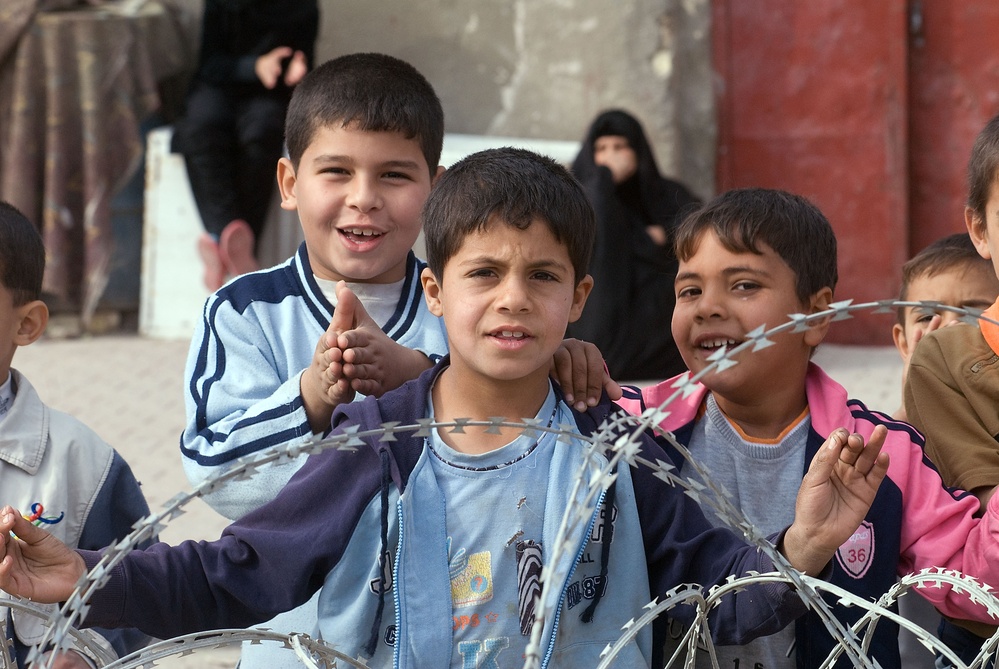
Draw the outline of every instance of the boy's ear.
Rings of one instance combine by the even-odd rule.
[[[295,169],[291,162],[288,158],[283,157],[279,159],[277,167],[277,178],[281,199],[280,205],[282,209],[293,211],[297,209],[297,198],[295,194],[295,187],[297,180]]]
[[[989,250],[986,235],[986,223],[979,218],[974,210],[970,207],[966,206],[964,212],[966,226],[970,237],[979,255],[986,259],[991,259],[991,254]]]
[[[907,364],[911,353],[903,325],[897,323],[893,325],[892,333],[893,341],[904,363]]]
[[[805,343],[809,346],[813,348],[819,345],[824,339],[827,333],[831,323],[831,317],[826,317],[812,323],[810,327],[805,332]],[[814,293],[809,300],[809,309],[808,313],[816,313],[827,310],[832,302],[833,294],[832,288],[827,286]]]
[[[443,315],[443,311],[440,293],[441,293],[441,286],[433,272],[428,267],[423,269],[420,277],[426,303],[430,312],[436,316],[440,317]]]
[[[431,182],[432,187],[441,176],[445,173],[446,169],[444,166],[440,165],[437,168],[436,172],[433,176]]]
[[[49,312],[46,304],[41,300],[34,300],[16,308],[16,316],[19,320],[14,343],[18,346],[26,346],[37,340],[45,331],[49,317]]]
[[[570,309],[568,321],[570,323],[575,322],[581,315],[587,299],[593,287],[594,282],[592,276],[587,273],[575,287],[573,295],[573,302]]]

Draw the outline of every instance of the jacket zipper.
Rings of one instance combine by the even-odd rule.
[[[400,618],[401,612],[401,605],[399,595],[400,588],[399,575],[399,566],[400,558],[403,552],[404,536],[402,502],[401,497],[397,504],[398,525],[399,539],[393,566],[393,599],[395,607],[395,615],[396,627],[395,642],[393,652],[393,665],[394,669],[399,669],[400,665],[400,636],[402,631]]]
[[[974,374],[975,373],[979,372],[981,368],[987,365],[990,365],[999,360],[999,355],[994,355],[988,360],[976,362],[972,367],[971,370]]]
[[[549,639],[548,648],[540,669],[546,669],[554,649],[554,643],[557,635],[563,603],[565,600],[566,592],[584,550],[589,541],[595,523],[606,494],[606,489],[600,494],[585,533],[575,556],[572,566],[563,583],[558,604],[555,612],[552,631]]]

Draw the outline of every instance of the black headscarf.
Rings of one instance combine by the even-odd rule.
[[[684,215],[701,203],[683,184],[666,178],[661,175],[651,147],[641,125],[637,119],[625,111],[613,109],[601,113],[592,123],[579,153],[573,163],[572,170],[579,180],[585,182],[601,167],[594,163],[594,151],[596,140],[605,136],[623,136],[637,155],[637,169],[634,175],[616,188],[618,196],[627,207],[641,217],[646,225],[660,225],[668,231],[674,229]]]

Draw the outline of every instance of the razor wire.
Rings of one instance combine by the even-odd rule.
[[[821,667],[831,667],[842,656],[858,667],[878,667],[868,655],[870,640],[880,620],[887,620],[912,632],[929,653],[942,653],[958,669],[976,669],[999,656],[999,631],[986,640],[974,662],[964,665],[942,641],[890,609],[896,601],[918,589],[948,587],[968,597],[999,622],[999,600],[989,586],[956,572],[930,568],[904,576],[875,602],[827,582],[797,572],[731,501],[725,488],[717,485],[681,443],[657,426],[669,415],[669,404],[694,392],[704,375],[722,372],[738,364],[738,355],[760,351],[774,344],[773,336],[805,331],[818,322],[847,320],[857,312],[890,313],[908,307],[929,312],[955,312],[961,321],[975,326],[980,319],[999,325],[976,309],[954,307],[933,301],[881,300],[856,304],[846,299],[813,314],[790,314],[787,321],[770,329],[761,324],[734,347],[723,347],[709,357],[710,364],[697,373],[678,376],[667,399],[637,416],[614,413],[589,436],[580,434],[574,424],[545,425],[538,418],[512,422],[506,419],[437,421],[431,418],[418,419],[408,426],[394,421],[366,431],[351,425],[338,434],[300,444],[279,446],[245,457],[226,470],[188,492],[179,493],[165,503],[162,509],[137,522],[125,538],[106,549],[98,563],[80,580],[71,596],[56,610],[19,599],[4,599],[1,605],[41,619],[47,630],[28,658],[29,666],[49,668],[54,658],[38,649],[78,649],[105,669],[147,668],[168,657],[245,642],[279,644],[308,669],[368,666],[362,658],[348,656],[336,650],[335,640],[314,639],[305,634],[288,634],[260,628],[211,630],[166,639],[116,659],[93,632],[75,628],[89,613],[89,598],[109,580],[111,570],[131,552],[185,513],[185,506],[233,481],[250,479],[264,466],[283,463],[328,449],[354,450],[365,446],[365,439],[393,441],[397,433],[412,432],[414,437],[427,437],[435,428],[459,433],[470,427],[483,427],[487,433],[515,427],[531,439],[548,432],[563,442],[581,444],[585,447],[585,472],[575,478],[571,504],[562,518],[555,543],[543,566],[535,619],[525,654],[524,669],[535,669],[543,665],[541,636],[546,622],[558,614],[562,594],[557,587],[574,561],[572,538],[590,523],[620,464],[651,469],[654,476],[712,510],[720,521],[768,556],[777,570],[766,574],[752,572],[706,589],[701,584],[681,584],[651,601],[623,626],[619,638],[604,649],[598,669],[611,666],[618,652],[655,619],[682,605],[692,605],[698,612],[665,667],[693,667],[698,646],[707,651],[712,667],[718,669],[707,614],[726,596],[760,583],[787,583],[798,592],[806,607],[817,614],[837,643]],[[639,451],[643,433],[651,429],[669,441],[704,483],[680,474],[670,461],[645,459]],[[836,618],[823,594],[864,612],[851,627]],[[0,652],[0,669],[16,666],[6,652]]]

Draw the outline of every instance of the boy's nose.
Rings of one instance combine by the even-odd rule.
[[[347,199],[347,204],[351,207],[363,212],[365,212],[379,208],[381,203],[381,199],[380,192],[376,185],[366,178],[359,177],[352,180],[350,190]]]
[[[500,292],[497,304],[499,309],[511,312],[523,312],[529,309],[530,301],[527,283],[523,278],[509,276],[502,281],[500,288]]]
[[[725,312],[723,300],[719,299],[719,296],[716,291],[704,289],[696,304],[695,317],[700,320],[723,317]]]

